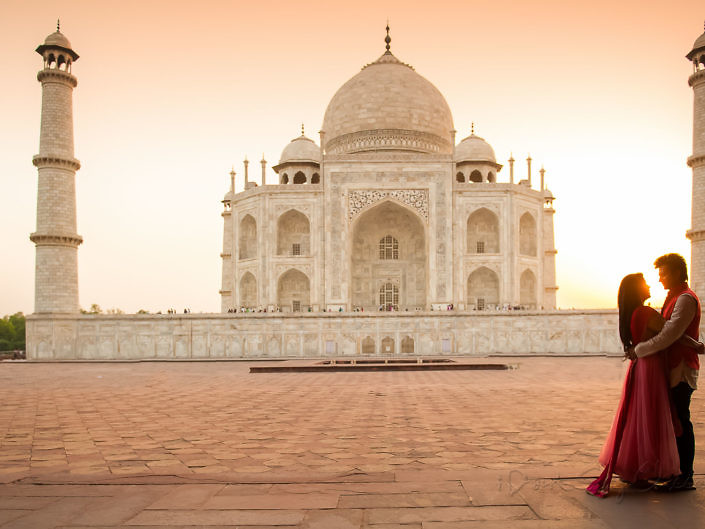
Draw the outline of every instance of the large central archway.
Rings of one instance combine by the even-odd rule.
[[[398,304],[393,301],[385,305],[387,309],[393,307],[399,310],[422,308],[426,307],[427,261],[427,250],[424,226],[418,216],[408,209],[392,201],[384,201],[361,214],[353,226],[351,252],[351,300],[353,306],[362,307],[366,310],[378,310],[380,306],[380,290],[398,291]]]

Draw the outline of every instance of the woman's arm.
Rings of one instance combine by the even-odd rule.
[[[679,344],[685,345],[696,350],[698,354],[705,354],[705,344],[702,343],[694,339],[688,335],[683,335],[677,340]]]

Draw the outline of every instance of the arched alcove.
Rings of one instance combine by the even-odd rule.
[[[496,181],[496,176],[494,172],[490,171],[488,174],[487,181],[491,183],[495,183]]]
[[[277,289],[278,299],[278,304],[282,311],[287,312],[302,312],[307,311],[310,305],[310,285],[309,278],[303,273],[297,269],[291,269],[280,276]]]
[[[426,307],[426,265],[427,259],[426,238],[424,225],[418,215],[409,209],[391,200],[386,200],[364,212],[353,222],[351,248],[351,301],[354,306],[362,307],[366,310],[377,310],[379,306],[379,289],[382,284],[393,282],[398,288],[398,305],[400,310]]]
[[[281,177],[281,184],[288,184],[289,182],[289,177],[287,173],[283,173]]]
[[[480,171],[478,170],[474,170],[470,175],[468,180],[471,182],[477,183],[481,183],[482,181],[482,175]]]
[[[383,338],[381,344],[381,352],[384,354],[395,354],[395,343],[393,337],[388,337]]]
[[[247,213],[240,222],[239,231],[239,259],[247,259],[256,257],[257,251],[257,229],[255,219]]]
[[[468,218],[467,223],[467,253],[471,254],[494,253],[499,253],[499,221],[496,214],[486,208],[480,208],[472,213]]]
[[[303,213],[293,209],[286,212],[280,216],[277,222],[277,255],[310,255],[310,224],[308,218]]]
[[[536,308],[537,303],[536,288],[536,279],[534,274],[531,270],[527,269],[520,275],[520,304],[526,308]]]
[[[313,173],[312,177],[311,178],[311,184],[316,184],[320,183],[320,175],[317,173]]]
[[[402,339],[401,346],[401,354],[412,354],[415,352],[414,341],[412,337],[407,336]]]
[[[491,306],[495,306],[499,304],[499,279],[497,274],[493,271],[486,267],[480,267],[474,271],[469,275],[467,283],[468,299],[468,304],[474,305],[477,310],[484,310]]]
[[[257,306],[257,284],[256,279],[252,273],[246,272],[240,280],[239,287],[239,305],[243,307],[253,307]]]
[[[456,175],[456,181],[460,183],[464,183],[465,182],[465,178],[463,173],[462,172],[458,172]]]
[[[519,239],[520,255],[535,256],[537,255],[537,230],[535,218],[530,213],[526,212],[521,216],[519,226]]]
[[[306,177],[304,173],[300,171],[294,175],[293,182],[295,184],[305,184],[306,182]]]
[[[361,353],[367,355],[375,354],[375,342],[369,335],[362,340],[361,345]]]

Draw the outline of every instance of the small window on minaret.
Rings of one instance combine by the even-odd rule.
[[[301,247],[300,243],[293,243],[292,246],[292,255],[295,256],[300,256],[301,254]]]
[[[476,246],[476,253],[481,254],[485,253],[485,242],[483,241],[477,241]]]

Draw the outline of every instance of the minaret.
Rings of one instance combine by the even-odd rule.
[[[556,283],[556,257],[557,251],[555,247],[554,222],[554,218],[555,210],[553,204],[555,198],[551,192],[545,185],[545,170],[542,165],[540,172],[541,176],[541,191],[544,203],[543,212],[543,284],[544,288],[543,295],[542,308],[546,310],[556,310],[556,300],[558,287]]]
[[[688,81],[694,92],[693,135],[693,151],[687,162],[692,169],[692,190],[691,229],[687,231],[686,236],[691,240],[691,251],[690,282],[691,286],[701,298],[705,296],[705,32],[695,42],[692,49],[686,57],[693,63],[694,71]]]
[[[33,157],[33,163],[38,170],[37,220],[36,231],[29,236],[36,246],[35,283],[35,313],[79,313],[77,257],[77,249],[83,238],[77,234],[76,219],[75,174],[80,167],[79,161],[74,158],[72,104],[72,91],[77,85],[77,80],[71,73],[72,63],[80,57],[73,50],[69,41],[61,32],[57,22],[57,31],[51,34],[36,50],[43,58],[43,68],[36,77],[42,86],[42,103],[39,154]]]

